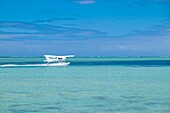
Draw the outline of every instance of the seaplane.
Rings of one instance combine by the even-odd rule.
[[[47,65],[50,66],[66,66],[70,64],[70,62],[65,62],[66,59],[70,57],[74,57],[74,55],[58,56],[54,55],[44,55],[45,59],[44,62],[47,62]]]

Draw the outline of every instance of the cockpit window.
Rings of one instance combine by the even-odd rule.
[[[56,59],[53,57],[49,57],[49,59]]]

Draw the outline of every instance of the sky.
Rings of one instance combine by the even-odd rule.
[[[63,55],[72,54],[79,56],[170,56],[170,0],[0,0],[0,56],[41,56],[45,54]]]

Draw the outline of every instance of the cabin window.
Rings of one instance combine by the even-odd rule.
[[[54,57],[49,57],[49,59],[54,59]]]

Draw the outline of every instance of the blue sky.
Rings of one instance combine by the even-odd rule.
[[[170,0],[0,0],[0,56],[40,56],[46,54],[54,54],[58,55],[73,54],[77,56],[170,56]]]

